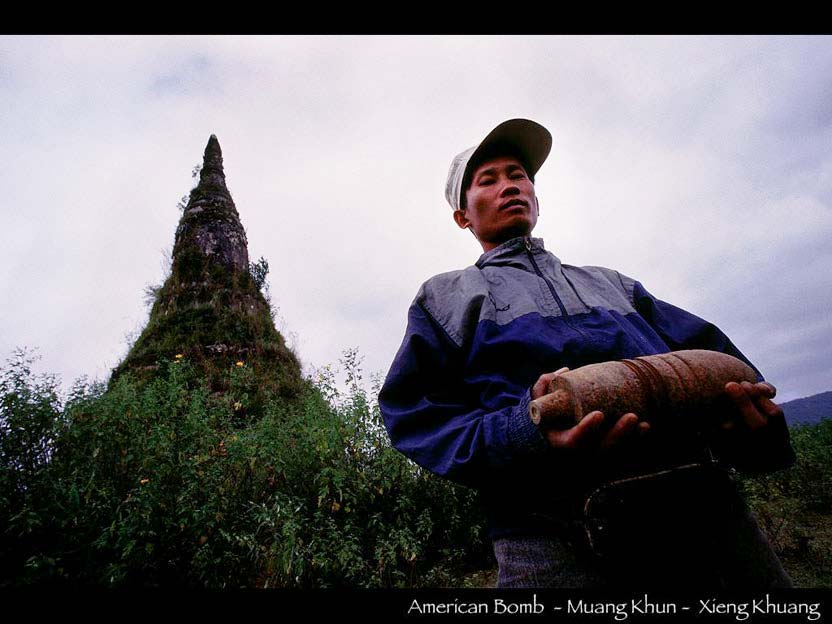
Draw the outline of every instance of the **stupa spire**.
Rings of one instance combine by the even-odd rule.
[[[212,134],[209,139],[204,151],[203,163],[200,175],[199,187],[219,187],[227,191],[223,166],[222,150],[216,135]]]
[[[217,136],[212,134],[205,148],[199,183],[191,192],[177,231],[173,252],[173,261],[175,265],[190,247],[197,249],[209,264],[218,263],[241,272],[248,272],[249,266],[246,235],[230,193],[226,186],[222,154]]]

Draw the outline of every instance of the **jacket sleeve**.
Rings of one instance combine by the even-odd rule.
[[[421,466],[439,475],[468,486],[477,487],[487,481],[491,473],[523,456],[545,452],[547,444],[528,416],[530,390],[515,403],[492,412],[480,407],[478,399],[463,383],[464,349],[458,346],[416,298],[409,310],[406,333],[379,395],[379,407],[393,446]]]
[[[749,361],[720,329],[711,323],[682,309],[654,297],[639,282],[633,281],[633,302],[636,310],[666,343],[671,350],[694,349],[705,349],[729,354],[749,364],[757,374],[758,381],[765,380],[758,369]],[[736,428],[732,434],[725,435],[712,444],[712,449],[718,457],[732,464],[739,470],[750,472],[766,472],[788,467],[794,463],[795,458],[785,418],[769,419],[769,425],[754,432],[743,432],[742,428]]]
[[[758,382],[765,380],[760,372],[739,350],[717,326],[680,308],[656,298],[645,289],[640,282],[635,281],[633,288],[633,300],[636,310],[661,337],[671,350],[700,349],[722,352],[738,358],[753,368],[757,375]]]

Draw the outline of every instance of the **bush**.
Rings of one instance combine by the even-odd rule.
[[[37,497],[48,484],[49,462],[59,422],[58,384],[54,376],[36,376],[32,371],[35,355],[25,350],[16,350],[4,369],[0,373],[0,580],[15,573],[14,562],[19,560],[32,546],[27,537],[39,531],[46,520],[35,511],[39,503]]]
[[[832,419],[825,419],[814,425],[801,425],[790,429],[792,443],[797,457],[795,464],[790,469],[769,474],[743,478],[742,484],[751,506],[761,525],[797,586],[808,587],[832,587],[832,463]]]
[[[271,395],[263,417],[255,421],[238,417],[255,374],[245,366],[228,369],[229,392],[213,394],[185,357],[159,363],[158,377],[141,385],[127,372],[109,387],[79,379],[61,406],[53,379],[35,379],[22,353],[2,373],[2,511],[3,585],[61,582],[115,586],[260,587],[393,587],[453,585],[473,566],[485,565],[490,555],[482,513],[474,493],[421,470],[390,447],[374,398],[379,381],[370,393],[364,388],[357,353],[345,353],[346,392],[339,392],[332,370],[326,367],[300,397],[291,401]]]

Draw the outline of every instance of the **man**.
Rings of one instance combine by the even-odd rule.
[[[587,364],[693,348],[720,351],[748,361],[717,327],[651,295],[639,282],[608,268],[563,265],[532,233],[540,212],[533,179],[551,149],[552,137],[544,127],[530,120],[512,119],[497,126],[479,144],[453,158],[445,189],[457,225],[474,233],[484,252],[472,267],[435,276],[423,284],[409,310],[407,331],[380,393],[379,404],[392,442],[397,449],[432,472],[482,491],[499,570],[498,587],[560,587],[695,584],[700,587],[786,587],[791,583],[737,493],[725,465],[747,470],[769,470],[787,466],[794,460],[782,411],[773,401],[774,387],[764,382],[725,385],[732,409],[702,432],[660,430],[630,413],[609,424],[601,412],[591,412],[575,426],[541,432],[529,419],[529,402],[545,394],[553,376]]]

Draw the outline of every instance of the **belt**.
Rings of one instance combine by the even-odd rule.
[[[604,557],[617,554],[637,556],[640,551],[639,538],[651,541],[652,548],[677,547],[681,539],[699,543],[710,539],[720,528],[721,520],[731,514],[740,502],[731,472],[715,461],[708,461],[681,465],[657,471],[609,481],[592,490],[585,498],[577,520],[581,527],[589,550],[597,556]]]

